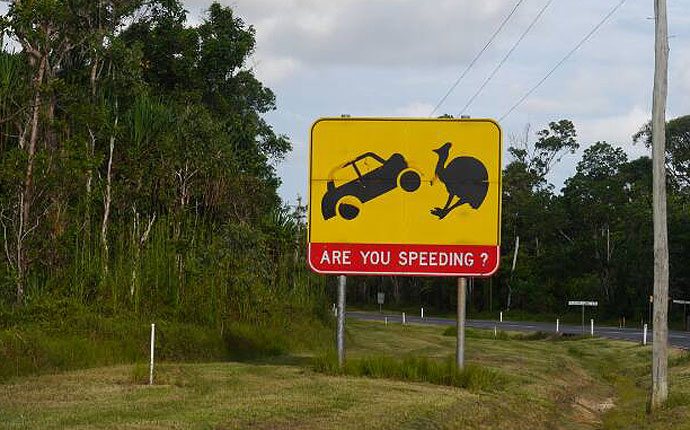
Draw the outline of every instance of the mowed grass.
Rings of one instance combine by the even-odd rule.
[[[599,338],[570,340],[534,339],[511,333],[494,338],[493,332],[468,330],[467,362],[500,375],[500,382],[492,390],[482,387],[471,390],[423,382],[400,381],[393,379],[332,375],[315,371],[312,359],[309,355],[281,357],[262,362],[187,364],[165,363],[158,367],[155,386],[142,385],[148,373],[145,365],[104,367],[53,375],[17,378],[0,387],[0,428],[17,429],[121,429],[245,429],[554,429],[669,429],[690,428],[690,356],[675,352],[671,361],[671,400],[667,408],[648,416],[646,410],[651,350],[632,343],[608,341]],[[443,363],[453,357],[456,338],[443,335],[444,327],[384,324],[349,320],[348,325],[348,360],[352,362],[377,357],[402,361],[411,357],[423,357]]]

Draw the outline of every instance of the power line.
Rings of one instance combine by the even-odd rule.
[[[460,113],[464,113],[493,78],[505,63],[511,55],[534,26],[546,10],[553,0],[548,0],[535,17],[530,24],[511,48],[480,87],[468,101],[462,109]]]
[[[566,61],[599,30],[618,9],[624,4],[626,0],[621,0],[583,39],[560,60],[545,76],[522,97],[498,120],[501,121],[509,115],[519,106],[537,89]]]
[[[464,70],[454,83],[436,105],[429,115],[430,118],[443,103],[472,68],[474,65],[483,54],[514,14],[517,9],[524,0],[518,0],[514,7],[490,38],[484,46]]]

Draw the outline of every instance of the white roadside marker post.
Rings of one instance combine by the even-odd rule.
[[[559,319],[557,319],[556,322],[556,333],[559,333]]]
[[[153,322],[151,325],[150,348],[150,357],[149,380],[149,385],[153,385],[154,360],[155,333],[155,325]]]
[[[406,315],[404,311],[402,314],[402,325],[405,325],[406,323]]]
[[[591,327],[590,329],[591,335],[593,338],[594,334],[594,319],[590,319],[590,326]]]
[[[500,317],[499,321],[502,322],[503,322],[503,313],[501,310],[499,317]]]
[[[643,345],[647,346],[647,339],[648,325],[646,324],[644,324],[643,329]]]
[[[497,327],[495,324],[494,329],[494,336],[496,340],[497,337]]]
[[[424,319],[424,309],[422,306],[421,311],[420,315],[421,313],[421,319]]]
[[[388,318],[386,317],[384,317],[384,323],[387,327],[388,323]]]

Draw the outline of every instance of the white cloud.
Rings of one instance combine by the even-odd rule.
[[[650,118],[650,112],[641,106],[633,106],[629,110],[616,115],[599,117],[582,120],[579,129],[579,134],[582,141],[590,143],[597,141],[606,141],[615,146],[619,146],[626,150],[627,153],[634,158],[644,155],[648,155],[644,145],[632,145],[632,135],[638,131]]]
[[[261,55],[278,56],[293,56],[303,62],[325,65],[343,64],[376,65],[415,65],[423,63],[436,67],[465,61],[479,49],[482,39],[486,39],[497,24],[507,13],[513,0],[475,1],[459,1],[447,0],[431,3],[414,0],[346,0],[336,1],[310,0],[294,1],[258,0],[235,0],[222,2],[235,8],[242,17],[256,28]],[[187,0],[189,10],[198,10],[211,3],[204,0]],[[528,17],[518,12],[515,19],[518,23]]]
[[[301,66],[297,60],[293,58],[275,58],[269,57],[262,60],[255,61],[253,67],[255,73],[258,79],[268,86],[274,85],[294,74],[300,71]]]
[[[395,109],[394,116],[407,117],[427,117],[431,111],[434,107],[432,104],[423,102],[416,101],[408,104],[400,108]]]

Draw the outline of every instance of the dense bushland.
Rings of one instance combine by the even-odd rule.
[[[178,0],[76,1],[48,0],[10,2],[9,12],[0,21],[0,318],[3,356],[17,356],[16,373],[97,362],[138,359],[149,322],[167,325],[163,357],[186,359],[217,359],[232,355],[275,354],[295,347],[296,341],[284,338],[287,333],[298,333],[315,340],[328,322],[325,280],[308,274],[304,263],[305,231],[303,206],[284,206],[276,192],[280,182],[274,168],[291,146],[287,138],[275,133],[261,115],[275,108],[275,95],[255,78],[247,62],[255,47],[255,32],[228,8],[213,3],[198,26],[188,26],[186,12]]]

